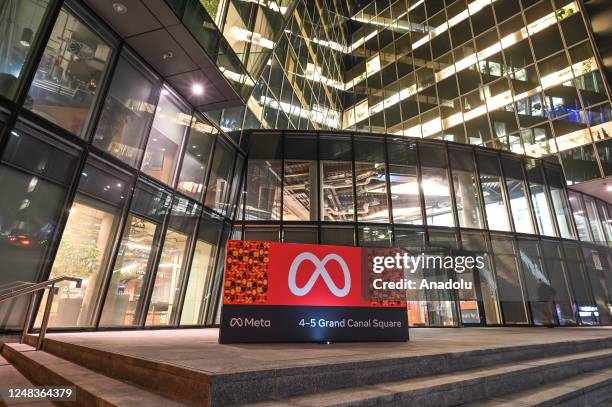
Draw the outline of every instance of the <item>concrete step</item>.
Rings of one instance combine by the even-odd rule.
[[[208,405],[211,395],[211,377],[207,374],[197,371],[155,361],[78,345],[46,338],[43,345],[44,351],[109,377],[132,383],[145,388],[150,389],[171,399],[176,400],[192,405]],[[37,340],[37,335],[28,335],[28,343],[35,344]]]
[[[147,388],[172,399],[195,405],[232,405],[262,401],[273,399],[280,400],[292,397],[346,388],[351,392],[356,388],[366,388],[370,385],[440,375],[446,375],[471,369],[487,368],[526,361],[538,358],[572,355],[576,353],[612,349],[612,338],[606,338],[487,348],[479,350],[395,357],[370,360],[329,362],[306,366],[282,367],[271,369],[255,369],[250,366],[246,371],[231,373],[212,373],[194,370],[155,360],[155,355],[145,359],[98,348],[88,347],[46,337],[43,347],[45,351],[107,376]],[[453,347],[449,342],[449,350]]]
[[[42,351],[36,351],[33,347],[23,344],[5,344],[2,350],[2,355],[18,370],[33,383],[40,386],[75,386],[77,400],[73,402],[63,402],[62,405],[110,407],[111,406],[158,406],[163,407],[184,406],[182,404],[135,385],[106,376],[46,352]]]
[[[4,389],[13,388],[24,388],[31,387],[34,385],[14,367],[10,362],[0,355],[0,384]],[[27,402],[24,402],[17,400],[0,399],[0,406],[19,406],[23,407],[27,406],[38,407],[50,407],[55,405],[49,401]]]
[[[605,404],[612,405],[612,367],[583,374],[553,383],[516,393],[498,397],[469,405],[471,407],[523,407],[527,406],[542,407],[556,406],[589,407]]]
[[[458,372],[391,382],[385,382],[382,376],[381,383],[365,386],[357,386],[349,388],[275,400],[251,404],[250,407],[313,406],[349,406],[353,407],[372,406],[403,406],[436,407],[453,406],[475,402],[535,387],[606,368],[612,365],[612,352],[607,349],[560,356],[535,359]]]

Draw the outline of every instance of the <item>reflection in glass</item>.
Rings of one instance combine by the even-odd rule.
[[[416,143],[400,139],[396,139],[388,143],[389,179],[394,223],[420,225],[422,224],[422,218],[416,160]]]
[[[454,303],[452,290],[442,289],[444,290],[425,290],[425,294],[428,304],[428,319],[431,326],[457,326],[458,321],[455,304]],[[423,278],[430,283],[445,283],[451,279],[447,269],[434,265],[430,265],[430,267],[422,267]]]
[[[226,144],[218,140],[215,147],[206,194],[205,203],[208,207],[221,212],[225,211],[230,188],[230,179],[234,161],[234,151]]]
[[[438,226],[454,226],[452,210],[452,203],[450,197],[449,183],[445,151],[436,146],[431,145],[419,144],[419,155],[421,160],[422,174],[422,192],[424,197],[427,220],[427,225]]]
[[[389,222],[389,217],[387,195],[387,180],[385,168],[384,146],[379,140],[356,139],[354,143],[355,159],[355,177],[357,205],[357,213],[358,221],[365,222]]]
[[[173,230],[168,229],[164,240],[162,252],[156,274],[154,286],[147,315],[146,325],[166,325],[171,323],[171,317],[176,311],[176,302],[178,299],[183,267],[184,258],[189,240],[189,236]]]
[[[540,234],[550,236],[554,236],[556,235],[546,193],[541,165],[535,160],[530,159],[526,161],[526,169],[533,208]]]
[[[528,201],[521,160],[507,157],[503,157],[502,162],[511,211],[514,222],[515,230],[524,233],[534,234],[530,210]]]
[[[392,244],[392,234],[390,226],[360,226],[358,229],[359,246],[378,247],[390,247]]]
[[[593,247],[582,247],[583,256],[588,277],[597,309],[597,320],[599,324],[608,325],[612,323],[612,310],[611,305],[609,273],[612,271],[608,254]]]
[[[283,219],[286,221],[314,221],[318,219],[317,212],[318,193],[317,188],[317,164],[315,160],[286,160],[284,162],[284,183],[283,206]]]
[[[594,242],[598,244],[605,244],[606,241],[601,224],[595,200],[585,195],[584,198],[584,202],[586,209],[590,227],[592,234]]]
[[[253,159],[248,161],[247,180],[246,186],[247,190],[245,213],[245,219],[250,220],[271,220],[280,219],[281,201],[281,176],[282,172],[281,160],[267,160]]]
[[[550,287],[554,296],[554,301],[556,310],[556,314],[560,325],[571,325],[576,323],[575,312],[573,306],[567,267],[566,263],[563,259],[563,254],[562,249],[559,243],[550,241],[542,241],[542,247],[545,266],[550,278]]]
[[[200,200],[204,191],[204,184],[206,175],[206,171],[212,146],[214,139],[214,135],[218,133],[217,129],[207,122],[208,121],[196,115],[191,125],[178,182],[177,189],[178,190],[195,199]]]
[[[175,198],[163,244],[161,254],[155,275],[154,283],[146,320],[146,325],[167,325],[176,323],[177,309],[184,272],[187,266],[186,261],[187,253],[202,207],[184,198]]]
[[[71,283],[61,287],[54,299],[49,322],[49,326],[63,327],[84,327],[91,326],[94,322],[92,318],[97,296],[100,292],[101,288],[104,266],[109,260],[112,239],[116,230],[118,215],[116,208],[99,203],[91,205],[86,198],[77,196],[71,210],[54,263],[49,279],[66,275],[84,278],[81,288],[74,288]]]
[[[352,164],[347,161],[321,161],[320,165],[322,196],[322,220],[327,221],[350,221],[354,220],[354,214]]]
[[[485,211],[487,218],[489,229],[496,230],[509,231],[510,227],[507,210],[502,190],[502,186],[497,157],[489,154],[480,153],[477,155],[480,174],[480,180],[485,206]]]
[[[181,108],[168,91],[162,89],[151,131],[149,136],[141,169],[144,173],[167,184],[173,183],[175,169],[179,159],[179,154],[185,135],[185,129],[189,124],[191,120],[189,113]]]
[[[62,284],[58,292],[54,297],[48,326],[63,327],[89,327],[95,324],[94,312],[98,303],[104,282],[106,266],[111,260],[113,244],[119,224],[121,209],[130,186],[129,182],[101,167],[99,163],[90,160],[83,170],[77,195],[70,210],[69,215],[53,265],[49,279],[66,275],[82,278],[81,288],[76,288],[70,283]],[[43,307],[39,308],[39,317],[42,317]]]
[[[590,229],[588,224],[582,199],[582,194],[576,193],[578,192],[569,191],[569,200],[579,237],[579,240],[588,242],[592,240],[590,236]]]
[[[111,49],[103,39],[66,9],[62,8],[57,19],[29,91],[25,106],[40,116],[82,138],[86,137],[84,133],[109,60]]]
[[[607,239],[608,245],[612,247],[612,208],[603,201],[599,201],[599,208],[600,218],[606,239]],[[612,279],[612,275],[610,275],[611,280]]]
[[[579,309],[585,307],[590,307],[594,306],[588,279],[582,258],[581,251],[577,244],[564,242],[564,252],[568,268],[569,276],[574,295],[575,304]],[[580,319],[579,323],[586,325],[593,325],[597,322],[594,314],[589,312],[578,312],[576,316]]]
[[[456,205],[459,222],[459,226],[469,228],[483,228],[480,202],[480,196],[478,188],[478,180],[475,173],[474,157],[471,151],[453,149],[449,151],[450,157]]]
[[[560,167],[552,167],[546,166],[545,170],[548,181],[552,205],[559,229],[561,237],[571,239],[575,238],[571,228],[569,209],[565,192],[563,178]]]
[[[215,259],[216,242],[209,242],[198,239],[195,248],[182,312],[180,323],[182,325],[188,325],[199,324],[201,320],[201,313],[203,309],[204,303],[209,298],[204,298],[205,293],[208,286]]]
[[[517,257],[515,252],[512,238],[502,236],[492,235],[491,238],[498,284],[498,290],[504,318],[504,323],[509,324],[526,324],[529,322],[525,306],[526,302],[524,297],[522,280],[520,274]]]
[[[43,142],[21,131],[13,130],[2,157],[4,164],[0,165],[0,184],[5,189],[0,195],[0,285],[18,282],[38,282],[40,269],[45,263],[45,254],[55,234],[69,184],[76,169],[76,157],[65,151]],[[0,329],[5,327],[15,329],[21,326],[27,303],[27,297],[5,302],[0,305]]]
[[[582,145],[582,146],[561,152],[561,159],[565,172],[566,177],[568,184],[572,184],[590,180],[601,177],[597,163],[596,153],[592,144]]]
[[[137,307],[142,307],[144,280],[155,250],[154,242],[156,238],[158,226],[154,223],[131,214],[128,218],[112,274],[99,326],[124,326],[138,324]]]
[[[461,234],[463,250],[469,250],[472,256],[481,256],[485,267],[479,268],[473,268],[471,273],[477,273],[477,277],[480,283],[480,294],[483,305],[486,322],[489,325],[494,325],[501,324],[501,312],[497,290],[497,284],[493,268],[493,260],[487,247],[484,233],[480,232],[462,230]]]
[[[542,258],[538,242],[534,240],[520,239],[518,243],[521,262],[525,278],[525,284],[532,314],[533,323],[536,325],[552,325],[556,323],[553,304],[555,293],[551,281],[543,267]]]
[[[135,68],[123,55],[119,60],[104,104],[93,141],[94,145],[118,158],[131,166],[135,166],[142,155],[144,138],[151,118],[155,110],[155,98],[156,94],[154,84]]]
[[[32,45],[38,34],[41,23],[47,9],[49,1],[21,0],[19,1],[4,1],[0,6],[0,19],[2,27],[2,36],[0,36],[0,95],[10,99],[14,98],[22,72],[23,65],[31,56],[35,48]]]

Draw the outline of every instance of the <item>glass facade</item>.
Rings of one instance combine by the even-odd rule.
[[[385,247],[398,247],[417,254],[421,250],[458,250],[484,256],[484,267],[464,273],[461,278],[474,282],[473,290],[448,290],[432,294],[432,290],[409,290],[408,295],[409,323],[414,326],[526,325],[584,325],[607,324],[612,291],[608,285],[610,254],[610,203],[567,189],[560,165],[504,151],[441,141],[406,139],[391,135],[365,135],[359,132],[252,130],[245,133],[251,141],[247,149],[247,184],[238,211],[245,215],[234,220],[240,238],[292,242]],[[445,270],[419,269],[416,276],[444,282],[452,277]],[[316,168],[320,173],[317,187]],[[582,242],[576,241],[574,229]],[[298,152],[297,144],[305,147]]]
[[[463,278],[474,282],[473,290],[412,291],[407,302],[411,326],[529,325],[592,325],[612,323],[612,204],[567,186],[612,174],[610,139],[612,115],[608,86],[583,20],[581,3],[569,0],[509,1],[375,1],[354,12],[350,2],[301,0],[268,2],[174,0],[163,3],[191,33],[241,99],[242,105],[207,111],[194,106],[140,55],[78,0],[0,2],[0,184],[7,193],[0,195],[0,289],[67,275],[83,278],[83,285],[63,284],[54,298],[49,322],[51,329],[76,329],[208,326],[218,323],[226,241],[230,238],[322,244],[397,247],[416,252],[427,249],[483,254],[485,267],[464,272]],[[22,324],[27,298],[0,304],[0,330],[14,330]],[[420,269],[417,274],[442,283],[454,276],[444,270]]]
[[[210,293],[219,289],[217,261],[231,226],[245,160],[244,154],[230,137],[187,103],[94,15],[90,15],[78,1],[66,1],[53,16],[48,2],[29,1],[0,4],[0,130],[0,185],[12,192],[2,194],[0,216],[0,289],[67,275],[84,279],[79,289],[71,283],[61,285],[51,307],[49,327],[65,329],[193,325],[210,324],[218,304]],[[0,305],[0,330],[17,328],[22,322],[28,298],[22,298]],[[40,315],[33,324],[40,326]]]
[[[445,1],[383,0],[359,3],[364,7],[356,11],[353,2],[326,0],[317,5],[308,0],[275,2],[276,6],[228,0],[201,7],[214,15],[220,30],[250,74],[254,87],[243,108],[231,108],[214,112],[221,126],[234,130],[242,128],[349,130],[438,139],[485,146],[536,157],[546,157],[561,164],[568,182],[576,183],[608,176],[611,113],[610,94],[592,43],[581,3],[569,0],[545,0],[522,2],[508,0],[466,1]],[[276,32],[270,28],[283,25],[285,30]]]

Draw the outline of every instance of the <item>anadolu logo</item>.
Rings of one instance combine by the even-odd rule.
[[[350,292],[351,284],[351,278],[348,266],[344,259],[338,255],[333,253],[326,255],[321,261],[315,254],[308,252],[304,252],[297,256],[293,261],[290,267],[288,279],[289,290],[295,295],[300,297],[309,293],[312,289],[319,277],[321,277],[333,295],[340,298],[345,297]],[[308,261],[315,265],[316,269],[312,274],[306,284],[302,287],[298,287],[296,279],[298,270],[300,266],[304,261]],[[342,270],[344,279],[344,284],[341,289],[336,285],[325,267],[330,261],[334,261],[339,264]]]

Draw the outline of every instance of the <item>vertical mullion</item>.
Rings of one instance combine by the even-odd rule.
[[[457,231],[460,227],[458,212],[456,205],[457,202],[454,187],[454,182],[451,165],[450,157],[450,153],[448,148],[448,144],[444,141],[443,145],[445,156],[447,163],[447,175],[449,178],[449,189],[450,195],[452,216],[453,216],[454,227],[455,227]]]
[[[359,228],[358,203],[356,181],[355,149],[355,139],[354,134],[350,134],[351,152],[351,163],[353,199],[353,217],[354,245],[358,246],[360,245],[359,232]]]
[[[539,225],[536,216],[535,208],[533,206],[533,199],[530,188],[530,184],[527,172],[525,168],[525,162],[521,157],[520,161],[521,173],[523,177],[523,183],[525,190],[526,198],[528,202],[528,208],[531,218],[532,227],[535,234],[543,235],[542,231],[539,230]]]
[[[517,232],[513,216],[509,194],[507,186],[505,174],[502,163],[502,156],[500,153],[496,153],[495,156],[497,160],[498,172],[499,170],[500,186],[501,190],[503,199],[506,204],[506,211],[511,232]]]
[[[424,230],[424,237],[426,247],[429,243],[429,233],[427,221],[427,216],[425,202],[423,183],[422,168],[421,164],[420,151],[420,142],[415,141],[416,159],[417,181],[421,211],[422,223]]]
[[[388,138],[386,134],[382,140],[384,151],[384,161],[385,181],[387,192],[386,194],[387,198],[388,217],[389,223],[392,233],[392,245],[393,247],[396,243],[394,224],[393,210],[390,177],[390,170],[388,154]]]

